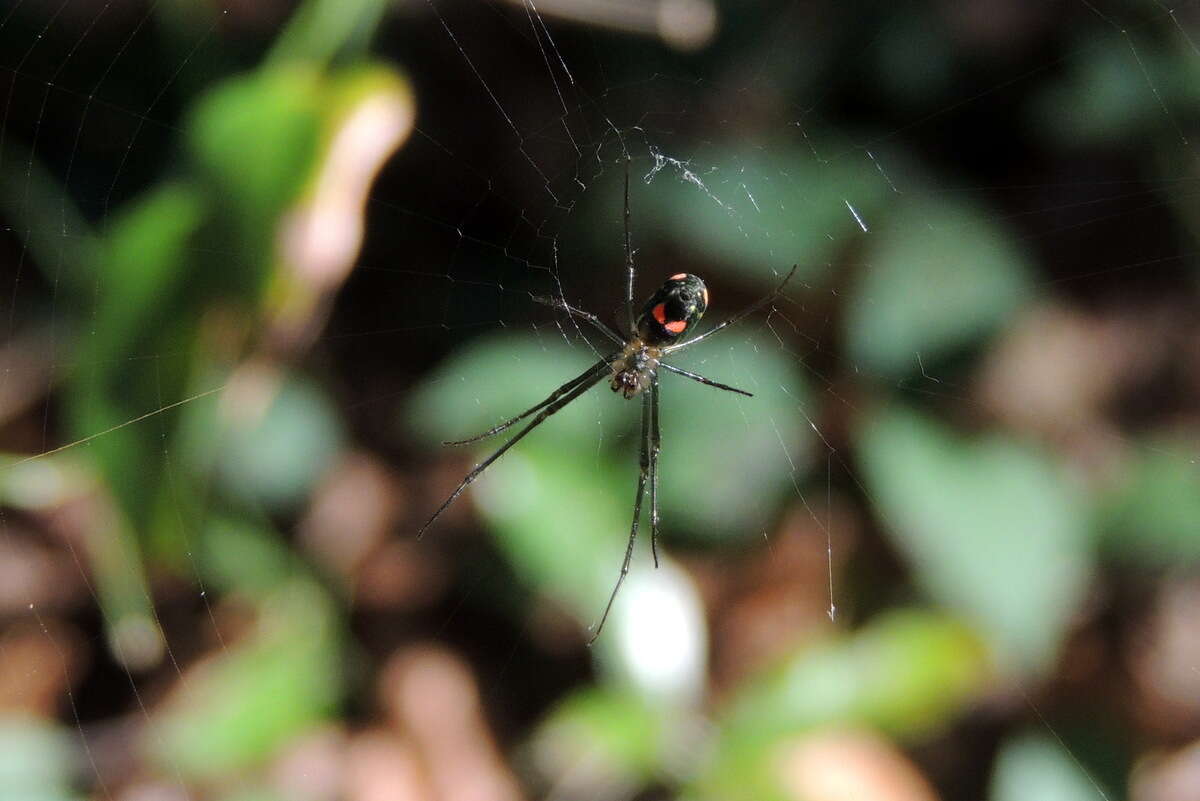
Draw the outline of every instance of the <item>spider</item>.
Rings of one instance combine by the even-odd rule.
[[[650,498],[651,546],[654,564],[658,568],[657,541],[659,528],[658,489],[658,460],[661,443],[659,420],[659,370],[665,370],[708,386],[749,397],[753,394],[666,363],[665,357],[697,343],[738,322],[777,299],[799,265],[795,265],[771,292],[711,329],[688,340],[685,335],[692,331],[708,307],[709,293],[701,277],[683,272],[672,275],[648,298],[640,313],[635,317],[633,299],[635,272],[630,240],[629,174],[627,161],[624,186],[624,254],[627,277],[624,303],[628,320],[628,336],[621,336],[596,316],[557,299],[535,298],[539,302],[550,305],[591,325],[619,348],[557,388],[538,404],[480,434],[463,440],[447,441],[443,445],[466,445],[497,435],[537,412],[533,420],[473,468],[419,530],[418,540],[438,518],[491,464],[547,419],[608,377],[611,388],[628,400],[641,395],[640,470],[636,489],[631,527],[622,567],[589,645],[595,642],[602,630],[630,566],[648,481]]]

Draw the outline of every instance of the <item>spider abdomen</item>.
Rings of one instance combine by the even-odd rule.
[[[699,322],[708,305],[709,294],[702,279],[692,274],[678,273],[667,279],[663,284],[647,301],[635,325],[637,337],[646,343],[656,346],[669,345],[678,341]]]
[[[628,343],[617,358],[611,363],[612,375],[611,387],[614,392],[621,392],[626,399],[630,399],[649,387],[661,361],[661,349],[646,343],[636,337]]]

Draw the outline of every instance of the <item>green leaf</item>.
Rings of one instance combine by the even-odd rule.
[[[223,487],[231,496],[260,503],[273,510],[286,510],[299,504],[330,467],[341,448],[344,435],[336,410],[320,388],[312,381],[297,375],[281,377],[265,411],[248,419],[213,419],[207,434],[220,451],[215,464],[218,477]]]
[[[974,633],[957,621],[935,613],[914,609],[890,612],[856,634],[801,647],[762,674],[748,678],[719,721],[721,732],[715,753],[696,785],[696,797],[730,800],[780,797],[773,775],[773,746],[785,738],[819,727],[831,725],[867,726],[901,738],[917,738],[946,727],[985,686],[989,672],[985,649]]]
[[[894,209],[868,239],[862,269],[846,314],[847,349],[858,367],[891,378],[903,377],[971,344],[998,328],[1030,294],[1028,264],[1005,230],[979,210],[969,206],[930,199],[906,201]]]
[[[614,689],[590,687],[575,692],[557,705],[540,725],[534,737],[533,748],[545,764],[561,766],[581,765],[585,762],[613,780],[619,779],[640,786],[649,781],[661,765],[668,727],[661,710],[636,694]]]
[[[892,193],[869,158],[822,160],[810,148],[785,146],[747,147],[725,143],[699,153],[694,160],[684,163],[656,153],[659,160],[640,176],[631,174],[631,203],[635,208],[635,240],[644,241],[648,232],[657,229],[694,251],[766,286],[797,262],[801,266],[795,280],[815,282],[827,274],[829,263],[848,237],[862,233],[855,212],[868,222]],[[619,210],[622,205],[616,186],[603,201],[604,209]],[[826,152],[841,152],[849,148],[845,142],[826,140],[818,147]],[[653,181],[646,187],[638,178],[653,175]],[[611,219],[612,211],[599,216]],[[608,226],[596,226],[607,233]]]
[[[253,272],[271,264],[279,218],[304,187],[315,169],[326,97],[321,74],[315,70],[295,65],[240,77],[205,95],[193,111],[187,128],[191,149],[206,181],[206,190],[222,200],[219,209],[223,225],[235,232],[236,241],[223,243],[226,248],[239,250],[237,260]]]
[[[249,522],[218,516],[203,529],[200,553],[200,565],[210,588],[254,598],[264,598],[304,570],[303,564],[276,532]]]
[[[1047,736],[1032,734],[1024,734],[1005,743],[998,755],[990,789],[989,801],[1027,801],[1034,798],[1040,801],[1100,801],[1111,796],[1099,786],[1062,745]]]
[[[237,278],[249,290],[259,290],[276,260],[282,225],[302,197],[319,183],[320,168],[334,149],[345,159],[347,139],[341,135],[348,119],[371,119],[375,125],[400,125],[404,132],[379,130],[380,136],[406,136],[414,110],[411,90],[402,75],[385,64],[368,64],[328,74],[303,59],[276,65],[229,81],[205,95],[192,112],[188,124],[188,142],[207,192],[220,200],[212,233],[222,247],[214,253],[227,283]],[[345,212],[357,216],[355,193],[363,191],[363,179],[371,179],[384,152],[365,152],[363,165],[371,165],[370,175],[348,176],[350,194],[336,200],[349,205]],[[229,261],[233,253],[240,270],[230,270]],[[339,22],[350,19],[338,5]],[[374,104],[367,118],[361,115],[367,104]],[[330,148],[340,138],[341,148]]]
[[[664,371],[660,372],[662,448],[660,459],[660,497],[664,528],[700,540],[716,541],[761,534],[770,527],[784,498],[797,491],[810,466],[814,433],[810,423],[812,400],[799,372],[799,362],[787,351],[765,337],[736,330],[673,357],[671,363],[755,394],[747,397],[709,387]]]
[[[1126,480],[1104,507],[1105,546],[1114,556],[1156,567],[1166,567],[1200,562],[1200,463],[1195,450],[1185,443],[1165,440],[1145,442],[1137,449]]]
[[[66,730],[41,720],[9,717],[0,719],[0,801],[70,801],[81,797],[70,791],[70,780],[78,757],[72,744],[72,737]]]
[[[91,335],[82,339],[91,369],[83,373],[96,375],[96,382],[126,368],[123,363],[154,327],[172,320],[170,303],[188,272],[192,246],[206,214],[205,201],[195,188],[183,183],[164,183],[133,203],[116,220],[107,239],[97,287],[97,302]]]
[[[1198,75],[1193,53],[1178,51],[1173,59],[1156,36],[1153,40],[1138,36],[1136,29],[1116,31],[1100,27],[1072,47],[1075,55],[1064,64],[1066,68],[1058,79],[1045,83],[1030,105],[1030,129],[1059,146],[1073,150],[1088,146],[1111,146],[1140,133],[1171,125],[1172,118],[1164,109],[1195,102]]]
[[[193,778],[215,778],[259,764],[281,746],[327,717],[340,694],[341,680],[333,605],[323,590],[315,584],[300,578],[283,585],[260,604],[258,628],[247,640],[229,647],[188,675],[176,694],[154,718],[147,744],[152,755],[168,771]]]
[[[192,245],[205,215],[203,200],[193,188],[182,184],[164,184],[130,206],[111,227],[98,280],[96,309],[90,332],[79,340],[79,362],[87,367],[74,372],[69,395],[73,437],[90,438],[164,406],[176,396],[174,382],[180,359],[167,357],[155,361],[151,370],[143,360],[130,357],[180,349],[189,316],[180,313],[180,293],[187,276]],[[170,416],[154,420],[152,432],[136,425],[112,431],[88,443],[87,453],[117,497],[136,530],[144,520],[157,482],[145,479],[145,468],[158,459],[161,433]]]
[[[826,724],[851,722],[868,725],[898,736],[921,736],[944,726],[981,687],[988,672],[986,653],[978,637],[959,621],[927,610],[901,610],[888,613],[851,637],[834,638],[820,644],[803,646],[761,675],[747,679],[724,718],[730,736],[759,737],[793,733]]]
[[[865,479],[877,511],[925,590],[945,605],[968,616],[983,627],[1002,665],[1042,671],[1052,664],[1064,634],[1082,602],[1093,563],[1093,547],[1080,494],[1066,482],[1059,469],[1042,454],[1005,438],[993,437],[971,443],[957,439],[931,421],[911,411],[894,408],[878,414],[862,428],[857,445]]]
[[[281,35],[276,40],[268,57],[268,63],[273,65],[290,62],[326,63],[340,55],[349,57],[362,56],[388,5],[387,0],[306,0],[294,13]]]
[[[504,456],[479,481],[476,496],[482,512],[504,553],[527,583],[565,603],[585,626],[595,620],[617,576],[628,531],[633,492],[632,478],[624,481],[610,461],[581,460],[577,454],[561,452],[545,439]]]

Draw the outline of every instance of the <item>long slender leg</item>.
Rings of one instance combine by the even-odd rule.
[[[462,493],[474,481],[493,463],[508,450],[549,417],[587,391],[605,376],[607,369],[607,362],[601,361],[589,373],[587,378],[579,383],[575,388],[545,408],[524,428],[471,470],[458,486],[418,531],[417,538],[420,539],[429,527]]]
[[[634,506],[634,510],[630,533],[624,558],[619,575],[598,625],[587,645],[591,645],[599,636],[608,617],[620,588],[628,573],[638,531],[645,488],[651,462],[649,450],[649,429],[651,422],[651,396],[643,393],[641,432],[640,467]]]
[[[660,362],[660,367],[703,384],[749,397],[753,397],[752,393],[717,382],[695,373]]]
[[[583,373],[554,390],[549,396],[536,405],[516,416],[503,422],[480,434],[463,440],[444,441],[442,445],[455,446],[470,444],[490,437],[503,431],[537,411],[553,403],[559,398],[600,373],[608,367],[608,359],[592,365]]]
[[[564,301],[556,298],[541,296],[533,296],[534,301],[547,306],[567,312],[571,315],[589,323],[608,338],[619,345],[624,345],[625,341],[595,315],[572,306]]]
[[[741,312],[733,316],[706,332],[684,342],[663,348],[664,353],[673,352],[698,342],[747,317],[770,303],[778,297],[798,268],[798,264],[793,265],[791,269],[779,284],[769,293]]]
[[[636,321],[633,295],[634,291],[635,271],[631,246],[630,231],[629,179],[630,159],[626,154],[625,163],[624,188],[624,252],[627,275],[626,298],[626,305],[628,329],[631,336],[636,334]]]
[[[659,568],[659,561],[657,551],[657,540],[659,532],[659,511],[657,494],[658,490],[658,459],[661,447],[661,434],[659,424],[659,380],[656,373],[652,379],[650,390],[651,398],[651,422],[649,439],[650,461],[650,487],[651,509],[651,547],[655,569]]]

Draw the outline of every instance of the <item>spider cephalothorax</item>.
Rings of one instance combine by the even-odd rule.
[[[634,338],[628,343],[620,354],[612,361],[611,368],[613,375],[611,387],[614,392],[621,392],[627,400],[648,388],[654,380],[661,361],[662,351],[660,347],[648,345],[640,338]]]

